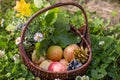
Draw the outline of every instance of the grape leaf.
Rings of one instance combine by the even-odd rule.
[[[64,31],[67,31],[65,32],[69,31],[70,28],[68,24],[69,24],[69,19],[65,17],[65,16],[64,12],[60,12],[59,10],[58,15],[58,17],[55,23],[55,33],[58,33],[56,32],[60,33]]]
[[[65,48],[67,45],[80,42],[80,38],[77,36],[76,36],[73,34],[69,32],[70,28],[68,24],[69,24],[69,22],[68,17],[67,19],[63,13],[58,13],[58,17],[56,22],[55,23],[55,32],[54,30],[52,37],[51,35],[51,40],[52,40],[54,44],[61,46],[63,48]]]
[[[53,43],[60,45],[63,49],[64,48],[68,45],[70,44],[79,43],[80,42],[80,38],[78,37],[77,37],[71,33],[67,33],[66,32],[59,34],[55,34],[52,38]]]
[[[57,12],[58,12],[58,8],[52,9],[52,10],[50,10],[50,11],[46,12],[46,14],[45,14],[46,16],[45,16],[45,21],[47,25],[51,25],[55,23],[55,21],[57,20]],[[47,15],[46,15],[47,14]]]
[[[51,43],[51,41],[47,39],[44,39],[44,40],[35,44],[36,53],[37,57],[41,57],[39,56],[45,55],[47,49]]]

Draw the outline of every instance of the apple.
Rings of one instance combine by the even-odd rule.
[[[68,61],[64,60],[66,59],[61,59],[59,62],[64,65],[67,66],[68,66]]]
[[[47,58],[54,61],[58,61],[58,60],[62,59],[63,55],[63,51],[61,47],[59,46],[52,45],[54,46],[50,46],[47,51]]]
[[[61,73],[62,72],[66,72],[67,71],[67,67],[64,65],[63,65],[60,63],[56,61],[54,62],[52,62],[48,68],[48,72],[49,71]]]
[[[69,45],[65,48],[63,53],[65,60],[67,60],[69,62],[73,60],[74,58],[75,60],[74,51],[77,49],[79,49],[79,46],[76,44],[72,44],[70,45]]]

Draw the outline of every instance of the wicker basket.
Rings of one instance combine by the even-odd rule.
[[[80,75],[84,75],[86,72],[91,61],[92,57],[92,55],[90,43],[90,39],[88,27],[88,22],[86,14],[83,8],[81,8],[83,7],[75,3],[69,2],[65,3],[58,3],[53,5],[49,7],[44,8],[37,12],[33,15],[31,17],[23,26],[23,28],[21,34],[21,41],[19,45],[19,48],[20,54],[22,58],[24,63],[31,72],[36,76],[41,78],[41,80],[53,80],[57,78],[64,80],[69,79],[73,80],[76,76]],[[70,5],[78,7],[82,12],[83,13],[85,22],[84,21],[85,25],[84,26],[78,29],[75,29],[71,24],[70,27],[70,31],[77,35],[79,35],[82,40],[82,42],[80,43],[83,47],[87,47],[89,51],[89,56],[88,61],[79,68],[65,72],[61,73],[56,73],[48,71],[45,71],[37,66],[31,61],[26,52],[24,48],[23,42],[25,37],[25,33],[27,29],[28,26],[32,20],[40,14],[48,10],[58,7],[63,6],[67,6],[65,5]]]

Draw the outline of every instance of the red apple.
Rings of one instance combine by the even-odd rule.
[[[64,65],[63,65],[60,63],[56,61],[54,62],[52,62],[48,68],[48,71],[57,72],[61,73],[62,72],[66,72],[67,71],[67,67]]]

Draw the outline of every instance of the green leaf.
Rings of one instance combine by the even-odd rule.
[[[72,14],[68,17],[70,17],[70,23],[74,25],[76,28],[81,28],[79,27],[84,25],[84,16],[83,16],[81,11],[79,10],[77,11],[73,14]]]
[[[4,49],[8,47],[7,44],[8,39],[5,37],[9,37],[5,35],[0,35],[0,49]]]
[[[52,42],[48,39],[46,39],[42,40],[42,41],[35,44],[36,53],[37,57],[39,57],[43,55],[45,55],[47,49],[51,43]]]
[[[69,32],[70,29],[69,24],[69,19],[67,18],[66,17],[62,11],[62,13],[60,12],[59,11],[57,21],[55,23],[55,29],[52,36],[51,37],[52,42],[57,45],[62,46],[60,47],[64,48],[68,45],[70,44],[79,43],[80,42],[80,38],[72,33]]]
[[[82,80],[80,76],[76,76],[75,80]]]
[[[113,39],[107,38],[105,38],[105,42],[106,46],[105,44],[103,48],[104,48],[105,51],[109,46],[111,46],[113,42]]]
[[[37,57],[39,58],[40,56],[40,45],[41,47],[40,42],[39,42],[35,44],[35,48]]]
[[[14,73],[17,69],[17,65],[14,65],[13,70],[12,68],[12,73]]]
[[[9,24],[5,29],[8,31],[15,31],[16,30],[16,26],[15,26],[11,24]]]
[[[49,2],[45,0],[44,3],[43,7],[47,7],[50,6],[50,2]]]
[[[120,53],[120,45],[116,45],[115,50],[120,56],[119,51]]]
[[[29,74],[28,73],[26,66],[23,64],[20,65],[21,71],[21,72],[25,74],[20,74],[24,77],[25,77]]]
[[[56,19],[55,26],[55,33],[58,33],[56,32],[60,33],[64,31],[69,31],[70,27],[69,26],[69,19],[67,18],[66,17],[64,13],[60,11],[58,13],[57,21]]]
[[[92,69],[91,72],[91,76],[97,79],[98,72],[96,71],[98,70]]]
[[[68,45],[70,44],[79,43],[80,42],[80,38],[75,36],[75,35],[71,33],[64,32],[59,34],[53,34],[55,35],[51,38],[54,44],[60,45],[63,49],[64,48]]]
[[[4,70],[4,66],[1,62],[0,65],[0,73]]]
[[[11,75],[12,74],[8,72],[5,76],[6,77],[10,77]]]
[[[25,78],[21,77],[19,78],[15,80],[27,80]]]
[[[43,5],[43,1],[41,0],[34,0],[34,3],[37,8],[41,8]]]
[[[53,9],[49,11],[47,12],[49,13],[44,14],[47,16],[45,16],[45,20],[47,25],[51,25],[54,24],[57,19],[57,16],[58,8],[54,8],[56,9]],[[46,15],[46,14],[47,14],[48,15]]]
[[[35,79],[35,75],[34,77],[33,74],[29,71],[27,72],[29,72],[26,77],[27,80],[34,80]]]

